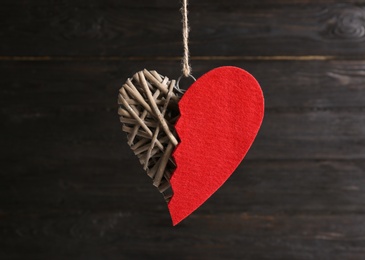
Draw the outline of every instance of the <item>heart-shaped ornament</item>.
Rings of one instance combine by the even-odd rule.
[[[155,72],[142,71],[138,73],[121,88],[119,98],[121,120],[124,125],[122,129],[128,133],[129,144],[140,159],[150,177],[154,178],[154,185],[164,192],[171,184],[173,195],[165,196],[174,226],[188,216],[206,201],[232,174],[244,157],[252,144],[261,125],[264,113],[264,100],[261,88],[253,76],[240,68],[227,66],[214,69],[204,75],[191,85],[181,99],[177,91],[174,87],[175,81],[171,81]],[[177,120],[179,110],[180,116]]]

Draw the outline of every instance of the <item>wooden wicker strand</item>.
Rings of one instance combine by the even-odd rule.
[[[174,126],[179,116],[178,105],[180,98],[179,93],[175,91],[176,81],[161,76],[155,71],[148,71],[146,69],[135,74],[132,78],[128,79],[119,91],[118,99],[120,120],[123,125],[122,130],[127,133],[128,143],[135,154],[146,171],[148,176],[153,179],[153,183],[164,196],[165,200],[168,202],[172,195],[169,181],[176,166],[171,156],[174,149],[178,143],[178,139],[175,131]]]
[[[154,97],[153,99],[152,94],[150,90],[147,85],[147,83],[145,77],[143,76],[143,72],[139,72],[139,76],[142,83],[142,85],[149,101],[152,107],[154,113],[158,118],[158,120],[172,143],[176,146],[178,143],[177,139],[175,138],[169,129],[163,115],[160,111],[156,103]],[[166,93],[169,94],[169,92]]]

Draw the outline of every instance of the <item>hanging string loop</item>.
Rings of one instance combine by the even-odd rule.
[[[184,89],[181,89],[180,86],[180,82],[183,76],[182,74],[178,79],[176,83],[175,89],[181,94],[185,94],[183,93],[187,90]],[[192,79],[195,83],[196,79],[193,75],[189,74],[188,77]]]

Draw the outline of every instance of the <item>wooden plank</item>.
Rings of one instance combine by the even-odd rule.
[[[38,6],[53,6],[57,5],[75,7],[85,6],[106,7],[110,6],[115,7],[154,8],[168,7],[173,8],[180,7],[181,4],[177,1],[161,0],[148,1],[140,0],[129,1],[111,0],[106,0],[102,1],[98,0],[76,0],[72,1],[58,0],[49,1],[45,0],[31,1],[33,0],[2,0],[0,4],[1,6],[12,5],[25,6],[23,5]],[[259,1],[251,0],[242,1],[238,0],[223,1],[215,2],[214,4],[208,0],[196,0],[189,2],[190,7],[218,8],[227,7],[235,8],[238,7],[259,7],[263,6],[268,7],[272,7],[286,5],[295,5],[326,4],[338,4],[338,0],[294,0],[296,1],[288,0],[263,0]],[[345,3],[360,5],[365,3],[365,0],[349,0]]]
[[[0,100],[5,105],[4,109],[22,109],[26,106],[24,113],[32,113],[35,109],[48,113],[51,108],[61,110],[79,109],[91,111],[98,109],[115,109],[115,96],[119,87],[126,79],[144,68],[155,69],[160,73],[176,79],[180,76],[180,61],[157,61],[152,59],[141,61],[56,61],[34,62],[0,62],[0,68],[3,75],[1,79]],[[364,108],[365,100],[363,93],[365,89],[365,61],[359,61],[236,61],[208,61],[192,61],[193,75],[197,78],[214,67],[231,65],[244,68],[255,76],[259,82],[265,95],[265,103],[267,109],[278,112],[283,111],[330,112],[335,113],[339,109],[345,110],[353,108],[359,112]],[[181,84],[185,88],[192,82],[182,78]],[[6,110],[6,114],[12,112]]]
[[[168,219],[155,220],[159,213],[149,214],[137,212],[128,214],[117,210],[106,212],[86,212],[81,210],[77,212],[58,212],[38,213],[29,217],[19,215],[7,216],[6,220],[13,216],[13,227],[7,227],[8,239],[1,244],[0,256],[4,259],[20,259],[19,256],[24,255],[30,258],[45,259],[95,259],[100,258],[113,259],[114,255],[121,259],[163,258],[184,259],[317,259],[362,259],[364,254],[364,243],[363,216],[355,215],[334,216],[330,214],[318,216],[253,215],[245,214],[204,215],[192,217],[188,222],[176,228],[169,227],[166,223]]]
[[[0,25],[0,38],[5,39],[0,46],[0,56],[135,56],[150,57],[159,56],[176,57],[182,54],[180,16],[177,3],[165,5],[165,1],[149,7],[139,2],[130,1],[130,8],[124,4],[100,4],[84,3],[76,6],[62,2],[36,5],[22,1],[17,4],[4,4],[1,9],[3,21]],[[191,30],[191,52],[193,56],[291,56],[306,56],[317,55],[329,58],[338,57],[351,57],[357,59],[365,55],[364,45],[365,37],[362,19],[365,12],[363,0],[345,4],[332,4],[327,1],[321,2],[298,1],[301,5],[287,5],[287,1],[279,1],[280,7],[271,9],[275,1],[265,1],[268,6],[237,2],[216,5],[203,1],[196,4],[192,3],[190,15]]]
[[[164,201],[131,152],[125,151],[123,144],[117,142],[108,144],[110,151],[96,144],[85,146],[85,152],[80,153],[77,145],[73,145],[67,154],[58,143],[53,149],[40,149],[26,154],[25,159],[16,159],[22,154],[11,151],[12,158],[4,160],[3,168],[7,170],[1,173],[2,182],[0,194],[1,213],[5,215],[23,212],[30,215],[36,211],[44,211],[57,212],[61,210],[74,211],[94,208],[101,211],[119,210],[126,213],[141,212],[150,212],[162,215],[155,219],[168,218],[167,208]],[[287,160],[254,160],[247,158],[238,168],[228,181],[196,212],[197,216],[208,214],[214,209],[215,214],[247,213],[252,215],[261,214],[308,215],[326,215],[365,214],[365,164],[363,160]]]
[[[86,147],[94,147],[92,157],[97,157],[100,151],[110,154],[124,144],[124,149],[113,156],[127,156],[128,148],[115,110],[107,110],[102,107],[98,110],[92,109],[85,104],[85,108],[66,108],[66,111],[61,108],[51,107],[41,109],[33,107],[17,109],[13,112],[1,113],[4,125],[2,129],[3,135],[8,137],[1,143],[4,149],[2,153],[5,158],[10,158],[29,155],[36,148],[52,151],[53,146],[65,158],[72,157],[84,152]],[[364,111],[338,112],[319,111],[315,112],[275,112],[267,111],[264,122],[254,145],[248,154],[248,158],[255,159],[365,159],[365,154],[365,115]]]

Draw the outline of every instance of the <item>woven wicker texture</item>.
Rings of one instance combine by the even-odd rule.
[[[153,185],[163,194],[166,201],[168,202],[172,195],[169,181],[172,173],[176,167],[171,155],[178,142],[177,136],[175,132],[174,126],[179,116],[178,103],[180,99],[179,92],[175,89],[176,81],[162,76],[155,71],[151,71],[143,70],[135,74],[132,78],[128,79],[119,91],[118,99],[120,120],[123,124],[122,130],[127,133],[128,143],[142,165],[148,176],[153,179]]]

